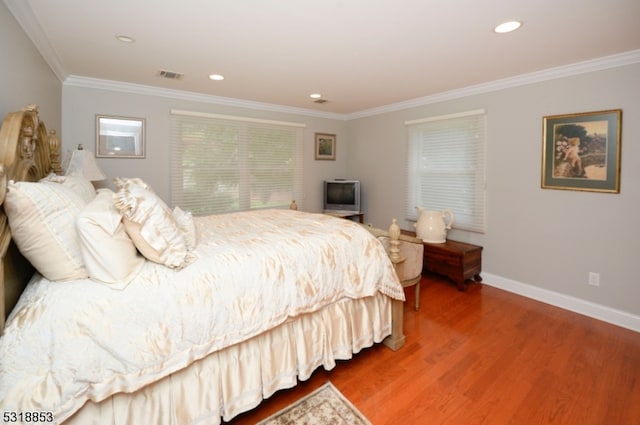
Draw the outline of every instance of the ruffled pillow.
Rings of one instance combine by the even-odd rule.
[[[153,191],[146,183],[139,179],[116,178],[114,181],[118,190],[113,196],[113,202],[123,216],[123,222],[127,232],[142,255],[151,261],[165,265],[172,268],[181,268],[193,261],[194,257],[188,252],[186,242],[179,225],[173,215],[171,210]]]
[[[145,260],[137,251],[133,241],[128,235],[122,222],[122,216],[113,203],[114,192],[109,189],[99,189],[96,197],[79,214],[76,222],[84,264],[89,274],[90,278],[107,284],[118,289],[123,289],[137,274],[144,264]]]
[[[87,203],[76,192],[65,185],[49,181],[33,182],[16,182],[10,181],[4,204],[14,242],[22,254],[45,278],[54,281],[87,278],[88,274],[85,269],[75,225],[76,218]]]

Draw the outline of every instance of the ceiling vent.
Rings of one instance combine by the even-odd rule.
[[[177,72],[170,71],[166,70],[159,70],[159,76],[165,78],[169,79],[178,80],[182,78],[184,74]]]

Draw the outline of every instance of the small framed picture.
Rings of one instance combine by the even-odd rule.
[[[145,158],[145,119],[102,115],[96,115],[96,157],[109,158]]]
[[[335,160],[336,156],[336,134],[315,133],[315,160]]]
[[[607,110],[603,111],[547,116],[543,118],[542,188],[554,189],[618,193],[620,189],[621,131],[621,110]]]

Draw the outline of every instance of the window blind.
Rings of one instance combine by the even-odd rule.
[[[171,114],[172,135],[171,158],[171,203],[198,215],[204,215],[244,210],[288,207],[293,199],[302,207],[303,177],[303,124],[173,110]]]
[[[485,232],[485,139],[486,115],[483,109],[467,112],[406,122],[408,137],[406,212],[408,220],[418,220],[417,205],[427,210],[439,210],[452,209],[455,216],[454,228],[479,232]]]

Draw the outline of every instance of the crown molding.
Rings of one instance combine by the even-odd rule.
[[[325,113],[307,109],[267,103],[203,94],[199,93],[123,82],[71,75],[66,78],[63,84],[69,86],[95,89],[161,97],[189,101],[236,107],[291,114],[338,120],[346,120],[347,116],[343,114],[331,113]]]
[[[544,70],[489,82],[423,97],[349,114],[327,113],[301,108],[287,106],[198,93],[136,84],[71,75],[64,79],[64,85],[163,97],[198,102],[276,112],[346,121],[378,115],[466,97],[566,77],[640,63],[640,49],[623,53]]]
[[[640,50],[635,50],[618,54],[558,67],[498,80],[418,98],[361,111],[347,115],[349,120],[377,115],[441,102],[510,88],[556,79],[629,65],[640,63]]]

